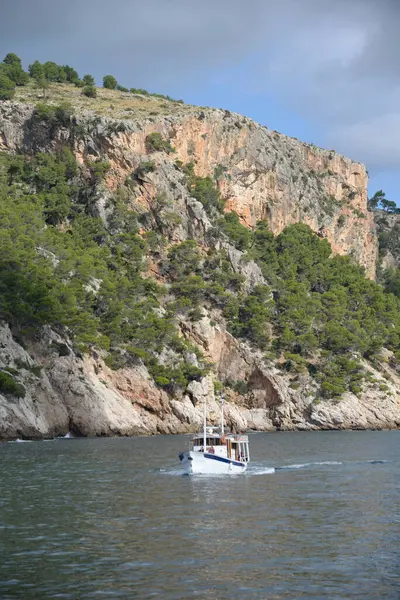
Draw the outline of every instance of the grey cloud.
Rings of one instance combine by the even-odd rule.
[[[368,163],[371,169],[400,169],[400,152],[396,149],[400,128],[400,44],[398,38],[400,19],[400,2],[396,0],[240,0],[62,0],[2,0],[2,17],[0,21],[0,51],[17,51],[28,61],[37,58],[72,64],[99,77],[108,72],[115,74],[122,83],[147,87],[171,93],[175,89],[189,89],[193,83],[214,81],[218,77],[225,81],[231,95],[246,88],[259,95],[267,92],[321,131],[320,142]],[[237,71],[238,78],[226,76],[226,72],[247,60],[249,67]]]
[[[28,38],[46,48],[47,56],[51,53],[55,60],[73,61],[87,64],[89,69],[100,74],[112,71],[122,80],[129,81],[141,80],[152,81],[159,85],[169,78],[173,83],[185,80],[209,69],[232,65],[244,54],[256,47],[263,37],[260,23],[265,15],[265,3],[261,0],[254,0],[248,5],[240,0],[204,0],[200,2],[193,0],[72,0],[68,2],[49,0],[3,0],[7,6],[6,11],[7,19],[0,22],[0,38],[2,47],[20,46]],[[31,54],[35,49],[35,44],[31,44]]]

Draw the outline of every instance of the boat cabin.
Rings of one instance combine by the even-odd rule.
[[[221,435],[207,431],[206,438],[206,453],[214,454],[221,457],[241,462],[249,462],[250,458],[248,435],[225,434]],[[204,438],[203,434],[197,434],[193,439],[193,451],[204,452]]]

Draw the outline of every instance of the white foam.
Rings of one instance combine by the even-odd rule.
[[[250,467],[246,473],[244,474],[249,475],[262,475],[273,474],[276,472],[274,467],[269,467],[259,468],[253,469]]]
[[[67,432],[67,434],[63,436],[60,436],[56,439],[74,439],[74,435],[70,432]]]
[[[305,468],[313,466],[328,465],[339,465],[343,464],[342,462],[338,461],[321,461],[317,462],[304,463],[289,465],[284,465],[276,468],[280,469],[278,470],[291,469],[298,469]]]

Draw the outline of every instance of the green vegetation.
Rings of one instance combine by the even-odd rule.
[[[397,216],[391,217],[384,212],[377,211],[375,215],[375,221],[377,228],[379,244],[379,255],[381,261],[388,253],[395,264],[387,269],[378,268],[378,280],[384,286],[386,291],[394,294],[400,298],[400,269],[395,266],[400,264],[400,222]]]
[[[225,213],[218,223],[222,230],[230,239],[233,244],[240,250],[245,250],[249,248],[252,240],[252,232],[248,228],[241,224],[237,213],[233,212]]]
[[[171,145],[169,140],[164,140],[161,134],[157,132],[153,132],[146,137],[146,146],[147,152],[151,153],[158,151],[163,151],[169,153],[174,152],[174,149]]]
[[[43,90],[43,96],[46,97],[46,93],[50,84],[72,84],[78,87],[85,88],[83,95],[90,98],[96,98],[95,78],[89,74],[84,75],[81,80],[77,71],[72,67],[68,65],[59,65],[51,61],[41,63],[37,60],[28,66],[28,72],[25,72],[22,66],[21,60],[15,53],[8,53],[0,65],[0,100],[8,100],[14,97],[16,86],[27,86],[32,80],[39,89]],[[183,103],[183,100],[177,100],[167,95],[156,93],[151,93],[144,89],[138,88],[130,88],[119,85],[116,78],[112,75],[107,75],[103,77],[103,88],[111,90],[117,90],[126,93],[139,94],[177,103]]]
[[[156,161],[144,160],[107,202],[107,218],[99,219],[96,203],[111,166],[105,156],[90,155],[80,167],[69,147],[60,148],[60,139],[72,140],[85,133],[70,104],[39,102],[28,125],[33,130],[46,128],[58,152],[28,156],[0,156],[0,316],[22,337],[35,335],[44,324],[72,338],[75,349],[84,352],[98,346],[108,352],[107,363],[114,368],[144,362],[158,385],[172,391],[205,374],[210,367],[199,354],[197,367],[187,363],[184,357],[189,345],[177,332],[177,316],[193,321],[201,319],[205,308],[215,309],[218,322],[224,318],[231,333],[261,350],[294,380],[294,387],[303,374],[311,374],[319,384],[322,397],[338,397],[347,389],[360,394],[365,378],[360,359],[375,360],[383,346],[394,351],[394,365],[400,358],[400,277],[397,270],[386,270],[382,280],[384,287],[366,279],[363,270],[348,257],[333,256],[328,241],[315,236],[307,226],[300,224],[288,227],[276,238],[263,220],[251,230],[244,226],[235,212],[225,212],[218,185],[226,169],[218,164],[212,177],[197,176],[194,163],[175,162],[178,174],[191,196],[201,203],[212,224],[200,246],[194,239],[171,245],[173,227],[180,223],[181,216],[174,212],[163,189],[159,189],[151,211],[138,223],[134,208],[135,192],[146,174],[156,171]],[[68,83],[85,106],[97,94],[110,99],[105,90],[96,91],[92,75],[80,76],[72,67],[34,61],[26,74],[17,55],[8,54],[0,66],[0,100],[12,98],[16,88],[32,81],[46,96],[49,86],[65,89]],[[256,262],[266,281],[249,289],[244,277],[234,269],[223,247],[227,240],[243,254],[241,261]],[[174,152],[171,142],[156,131],[146,136],[146,152]],[[14,395],[23,394],[11,372],[0,374],[0,389]],[[398,210],[379,191],[370,201],[370,210],[381,206],[387,213]],[[397,237],[383,231],[380,236],[381,248],[400,252]],[[160,269],[163,287],[145,274],[148,256]],[[105,89],[127,92],[111,74],[103,79]],[[320,200],[328,214],[336,213],[337,201],[328,195]],[[131,87],[132,94],[170,98]],[[52,349],[64,356],[70,352],[67,344]],[[71,136],[55,136],[64,127]],[[241,382],[232,382],[233,389],[244,389]],[[341,227],[346,219],[342,214],[336,224]]]
[[[91,98],[95,98],[97,96],[97,92],[96,88],[92,85],[86,85],[83,89],[82,93],[87,97]]]
[[[23,398],[25,395],[25,389],[23,385],[18,383],[10,373],[6,371],[0,371],[0,393],[13,396],[19,398]]]
[[[135,215],[116,197],[113,203],[113,214],[107,231],[99,218],[90,215],[91,198],[96,186],[110,166],[105,160],[90,164],[91,180],[80,178],[80,186],[76,185],[79,168],[71,151],[65,147],[58,155],[38,154],[34,158],[0,156],[0,316],[22,335],[31,335],[45,323],[60,331],[66,328],[74,339],[76,348],[85,351],[94,345],[110,351],[109,364],[120,366],[143,360],[159,384],[172,389],[206,373],[207,365],[200,360],[197,368],[186,364],[181,356],[187,345],[178,336],[174,322],[174,312],[160,312],[160,300],[165,292],[153,281],[142,277],[141,272],[145,265],[146,241],[139,235]],[[169,348],[172,364],[158,365],[157,356]],[[53,115],[39,111],[41,118],[51,119]]]
[[[219,191],[211,177],[200,177],[195,174],[193,162],[183,165],[178,161],[174,164],[184,172],[187,177],[187,186],[189,191],[194,198],[202,203],[206,211],[208,211],[213,215],[223,212],[225,202],[221,199]]]
[[[117,87],[117,81],[114,76],[110,75],[107,75],[103,77],[103,87],[109,89],[116,89]]]
[[[15,91],[15,83],[10,79],[6,73],[0,70],[0,100],[8,100],[14,97]]]
[[[0,67],[0,72],[1,72],[12,81],[14,85],[19,86],[27,85],[26,84],[29,80],[29,75],[23,71],[22,65],[19,57],[12,53],[8,53],[4,59]]]
[[[400,214],[400,209],[397,207],[396,202],[386,199],[385,193],[381,190],[378,190],[368,201],[368,209],[372,211],[379,209],[383,210],[389,213]]]
[[[192,240],[172,247],[169,253],[169,274],[176,299],[175,310],[188,311],[187,307],[216,306],[222,310],[232,334],[242,338],[278,357],[283,355],[285,359],[283,368],[294,373],[309,372],[320,382],[322,397],[340,396],[346,389],[360,394],[365,374],[360,364],[360,358],[373,359],[383,346],[397,352],[400,341],[400,303],[392,293],[385,293],[381,286],[365,278],[363,269],[353,264],[349,257],[333,256],[327,239],[320,239],[305,225],[299,224],[288,227],[277,237],[273,236],[265,222],[259,222],[254,232],[245,228],[235,213],[226,213],[222,217],[215,213],[214,225],[229,237],[233,245],[246,252],[242,258],[255,261],[260,267],[269,285],[257,286],[248,294],[243,291],[243,279],[236,275],[223,253],[210,250],[206,257]],[[219,202],[219,194],[208,178],[195,177],[193,165],[176,164],[187,176],[189,190],[197,195],[211,216]]]
[[[95,81],[93,76],[89,74],[87,74],[83,76],[82,81],[85,86],[95,86]]]

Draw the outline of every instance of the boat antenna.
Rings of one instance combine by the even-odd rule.
[[[204,411],[203,415],[204,425],[203,438],[204,450],[204,454],[206,451],[206,442],[207,430],[206,432],[207,424],[207,414],[206,399],[206,395],[204,398]]]
[[[221,435],[224,435],[224,406],[225,396],[223,392],[222,391],[220,398],[221,396]]]

